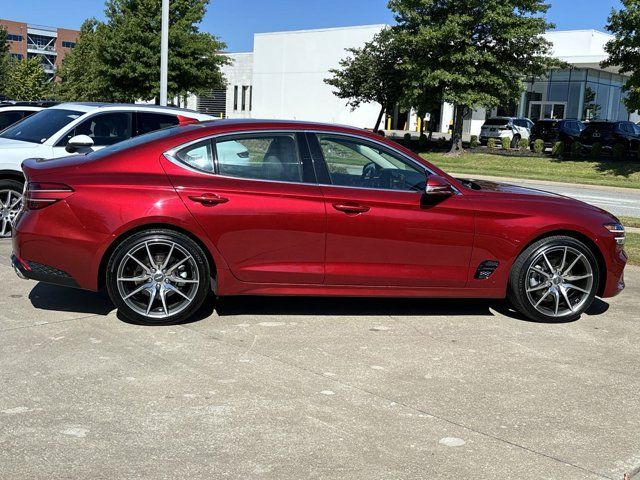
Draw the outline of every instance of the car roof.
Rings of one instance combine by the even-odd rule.
[[[18,105],[0,104],[0,111],[40,111],[45,109],[45,107],[38,106],[32,105]]]
[[[133,104],[117,103],[95,102],[67,102],[51,107],[51,109],[57,109],[74,110],[86,113],[97,111],[135,111],[177,114],[182,114],[199,117],[203,119],[212,119],[212,116],[200,113],[194,110],[185,109],[171,106],[162,106],[151,104]]]

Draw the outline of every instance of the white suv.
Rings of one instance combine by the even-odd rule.
[[[520,139],[529,139],[534,122],[526,118],[502,117],[495,117],[486,120],[481,128],[480,141],[481,145],[486,145],[490,138],[495,138],[499,143],[504,138],[509,138],[511,147],[516,147]]]
[[[150,105],[83,103],[67,103],[51,107],[34,114],[0,132],[0,237],[11,236],[11,222],[21,207],[24,178],[21,169],[22,162],[28,158],[53,158],[75,154],[84,154],[130,138],[164,128],[180,124],[215,119],[213,117],[188,110]]]

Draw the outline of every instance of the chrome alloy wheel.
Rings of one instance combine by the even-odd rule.
[[[11,237],[12,224],[20,211],[22,204],[22,200],[23,198],[21,194],[11,189],[0,190],[0,238]]]
[[[586,256],[578,250],[569,246],[552,246],[545,249],[536,256],[529,266],[526,277],[526,292],[528,300],[535,309],[545,315],[553,317],[563,317],[573,314],[581,309],[590,298],[594,283],[594,275],[592,266]]]
[[[163,319],[176,315],[191,305],[197,294],[200,281],[197,264],[194,258],[188,251],[178,244],[167,240],[147,240],[134,245],[123,257],[118,267],[117,274],[117,286],[120,297],[129,307],[137,313],[148,318]]]

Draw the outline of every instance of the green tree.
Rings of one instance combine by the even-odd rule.
[[[58,74],[60,81],[55,85],[56,97],[61,100],[68,101],[114,101],[113,93],[102,75],[98,57],[98,50],[96,30],[99,21],[92,19],[88,19],[83,24],[75,47],[65,56]]]
[[[608,20],[607,29],[616,37],[605,45],[605,49],[609,57],[600,65],[604,68],[617,67],[622,74],[629,75],[629,79],[622,89],[626,92],[625,104],[630,112],[640,109],[640,57],[638,53],[640,46],[640,0],[622,0],[622,7],[620,11],[613,10]]]
[[[157,0],[107,0],[105,14],[107,22],[98,24],[96,28],[99,66],[99,71],[115,99],[120,101],[151,100],[159,96],[161,13],[161,2]],[[170,97],[209,91],[223,86],[225,82],[219,67],[227,63],[227,58],[218,54],[226,45],[210,34],[199,31],[198,25],[204,17],[209,0],[171,0],[170,6],[168,93]]]
[[[392,31],[388,29],[384,29],[375,36],[372,41],[368,42],[361,48],[352,48],[347,50],[351,55],[341,60],[339,69],[330,70],[332,77],[324,81],[335,88],[335,95],[346,100],[348,105],[354,110],[364,103],[378,103],[381,108],[374,127],[374,131],[378,130],[385,111],[390,113],[403,96],[403,86],[405,75],[405,71],[402,66],[405,57]]]
[[[9,51],[8,34],[7,29],[0,25],[0,94],[4,93],[6,88],[6,84],[7,76],[9,68]]]
[[[550,6],[542,0],[389,0],[389,6],[394,13],[397,23],[394,29],[406,50],[410,53],[407,67],[412,71],[411,78],[418,78],[433,91],[440,92],[442,100],[454,104],[454,123],[452,151],[462,150],[462,135],[463,117],[469,109],[478,106],[489,108],[504,104],[518,97],[524,87],[523,78],[542,74],[551,67],[560,64],[550,57],[551,45],[540,35],[553,26],[545,20],[545,14]]]
[[[45,99],[50,95],[50,85],[41,63],[40,58],[34,57],[21,60],[11,60],[7,79],[6,91],[8,96],[15,100],[24,101],[35,101]]]

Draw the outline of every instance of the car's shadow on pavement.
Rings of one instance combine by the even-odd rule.
[[[96,315],[106,315],[115,309],[106,291],[94,292],[58,286],[39,282],[31,291],[28,297],[34,307],[38,309],[80,313]]]
[[[215,298],[211,294],[197,313],[187,323],[196,322],[207,318],[216,313],[220,316],[253,315],[316,316],[484,316],[502,315],[509,318],[522,321],[532,321],[513,309],[509,302],[504,300],[462,299],[425,299],[314,297],[256,297],[252,296]],[[36,309],[81,313],[95,315],[107,315],[115,309],[106,292],[92,292],[46,284],[40,282],[30,291],[29,300]],[[587,315],[601,315],[608,310],[609,304],[597,298],[588,311]],[[129,323],[127,319],[118,313],[119,320]],[[567,323],[560,318],[556,323]]]

